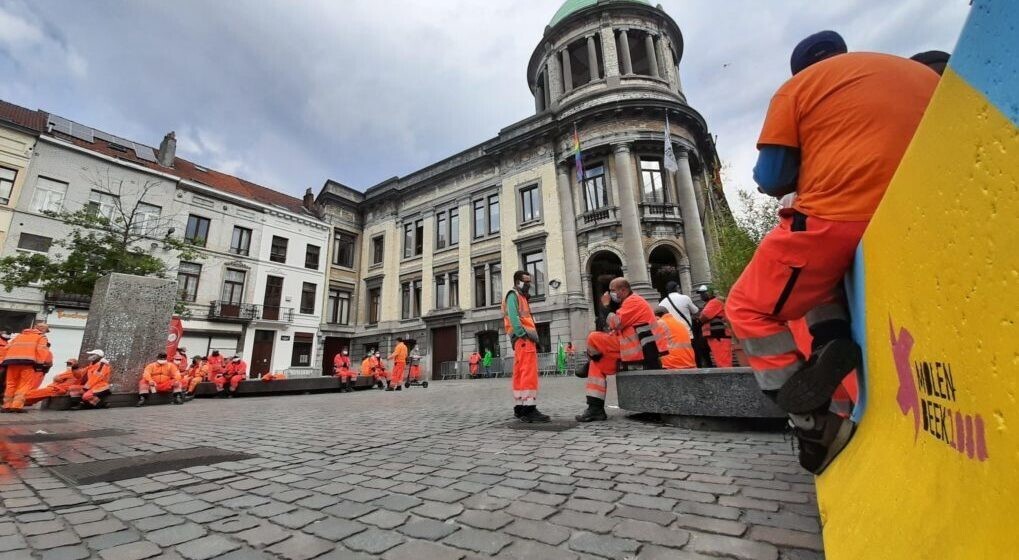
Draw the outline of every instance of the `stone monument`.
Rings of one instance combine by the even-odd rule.
[[[145,365],[155,359],[156,354],[166,350],[168,327],[177,293],[176,281],[165,279],[114,273],[98,279],[93,294],[80,352],[81,359],[87,358],[83,353],[97,348],[103,350],[112,367],[111,383],[115,394],[136,392],[138,379]]]

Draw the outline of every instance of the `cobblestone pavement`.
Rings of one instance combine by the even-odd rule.
[[[196,401],[183,405],[76,412],[41,411],[0,417],[0,434],[63,433],[116,427],[131,434],[29,444],[0,440],[0,559],[74,559],[213,558],[246,559],[374,558],[414,560],[480,558],[556,560],[586,558],[682,559],[687,558],[802,559],[823,557],[812,478],[798,469],[789,443],[780,434],[702,432],[640,422],[613,408],[608,422],[583,425],[557,432],[511,429],[508,380],[440,381],[425,389]],[[254,459],[184,469],[107,483],[75,486],[54,475],[48,467],[145,454],[204,445],[257,455]],[[540,408],[558,419],[570,419],[584,407],[579,380],[543,379]]]

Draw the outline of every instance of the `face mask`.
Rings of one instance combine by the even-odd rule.
[[[612,292],[610,294],[610,298],[613,302],[618,303],[620,302],[620,296],[618,293]]]
[[[518,283],[517,287],[520,292],[526,295],[530,293],[531,284],[522,282]]]
[[[157,359],[157,363],[161,365],[165,364],[168,362],[164,359],[159,359],[158,361]]]

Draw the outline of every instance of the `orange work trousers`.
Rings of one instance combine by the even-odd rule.
[[[33,390],[28,393],[25,400],[25,406],[31,406],[36,403],[51,397],[57,397],[67,395],[74,397],[80,397],[83,389],[81,385],[74,385],[70,386],[64,385],[55,385],[51,385]]]
[[[514,360],[512,376],[512,389],[514,401],[517,405],[530,406],[535,404],[539,387],[537,353],[535,343],[527,338],[519,338],[514,343]]]
[[[409,370],[409,377],[410,381],[420,381],[421,377],[420,370],[420,365],[412,365]]]
[[[585,392],[587,396],[605,400],[607,391],[607,376],[616,374],[620,355],[619,337],[613,334],[593,330],[587,337],[588,352],[601,354],[601,358],[597,361],[590,360],[588,368],[588,375],[585,387]]]
[[[783,209],[780,213],[780,222],[762,241],[753,258],[730,291],[726,304],[726,313],[733,330],[740,339],[759,384],[763,390],[778,390],[804,363],[805,357],[798,349],[786,322],[804,318],[811,331],[845,332],[848,337],[848,315],[842,300],[841,282],[852,263],[867,222],[838,222],[805,215],[791,209]]]
[[[41,384],[44,373],[36,371],[34,365],[28,364],[12,364],[6,366],[6,380],[2,407],[9,409],[20,409],[25,407],[27,395]]]
[[[709,337],[706,339],[710,349],[713,361],[716,367],[723,368],[731,368],[733,364],[732,355],[732,339],[724,337],[722,338],[715,338]]]
[[[247,378],[246,374],[235,374],[229,377],[229,388],[230,392],[236,392],[240,383]]]
[[[392,372],[390,377],[390,381],[393,387],[403,384],[404,380],[404,375],[406,364],[405,362],[394,362]]]
[[[334,377],[338,377],[342,381],[354,381],[358,376],[357,372],[349,368],[339,368],[334,375]]]
[[[144,378],[139,381],[138,390],[139,394],[150,394],[152,388],[156,388],[154,392],[159,393],[182,392],[182,385],[180,381],[170,378],[160,376],[155,378],[151,384]]]

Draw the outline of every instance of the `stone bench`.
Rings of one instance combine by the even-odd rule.
[[[762,394],[750,368],[713,368],[711,369],[622,371],[616,374],[616,384],[620,408],[627,411],[659,414],[669,423],[697,427],[707,427],[714,420],[739,420],[766,426],[777,425],[786,418],[785,414]]]
[[[245,380],[239,384],[236,394],[249,396],[258,395],[267,395],[300,394],[316,392],[329,392],[340,391],[340,379],[330,376],[309,377],[291,378],[266,382],[259,380]],[[217,393],[214,383],[209,382],[201,382],[196,388],[195,397],[215,397]],[[371,377],[359,376],[353,385],[354,389],[368,389],[372,387]]]

